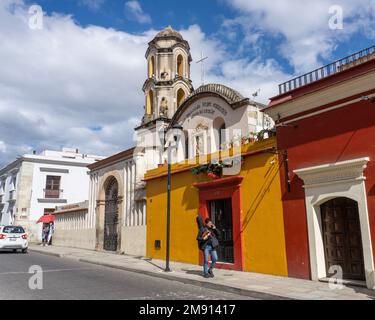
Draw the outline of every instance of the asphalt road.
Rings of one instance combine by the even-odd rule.
[[[50,256],[32,252],[25,254],[0,252],[0,300],[11,300],[15,299],[26,300],[44,300],[48,299],[65,300],[124,300],[147,300],[158,300],[162,299],[169,300],[189,299],[194,300],[231,300],[235,299],[244,300],[253,300],[253,298],[200,287],[169,280],[162,279],[144,275],[75,261],[70,259]],[[43,289],[29,289],[29,279],[34,275],[29,273],[29,268],[36,265],[43,269]]]

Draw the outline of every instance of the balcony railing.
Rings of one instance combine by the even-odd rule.
[[[340,72],[354,66],[365,62],[370,60],[375,59],[375,45],[366,49],[360,51],[342,59],[336,61],[325,66],[312,71],[301,76],[297,77],[279,85],[279,93],[280,95],[309,84]]]
[[[62,198],[63,190],[58,190],[44,189],[44,198],[47,199],[58,199]]]

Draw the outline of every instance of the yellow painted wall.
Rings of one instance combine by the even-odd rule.
[[[258,153],[253,155],[245,156],[240,175],[244,177],[242,184],[243,220],[243,245],[244,271],[282,275],[287,275],[284,229],[279,172],[279,167],[277,156],[271,153]],[[197,232],[196,217],[198,213],[199,191],[192,185],[197,182],[209,181],[205,174],[193,175],[189,169],[194,166],[183,164],[173,165],[171,200],[171,260],[188,263],[199,264],[199,252],[196,239]],[[166,166],[149,172],[146,174],[147,187],[147,256],[156,259],[165,259],[165,250],[167,187]],[[275,139],[270,139],[262,142],[258,142],[242,147],[242,154],[250,153],[275,146]],[[158,250],[154,248],[154,240],[162,240],[162,248]]]

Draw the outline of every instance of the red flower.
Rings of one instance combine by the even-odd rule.
[[[217,179],[219,177],[217,175],[211,172],[207,174],[208,177],[213,179]]]

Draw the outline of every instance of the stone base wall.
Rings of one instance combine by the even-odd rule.
[[[130,254],[128,255],[145,256],[146,254],[146,226],[133,226],[131,227],[122,227],[121,232],[121,253]]]
[[[53,245],[68,247],[80,248],[84,249],[95,250],[96,238],[96,229],[84,229],[82,230],[56,230],[53,237]]]

